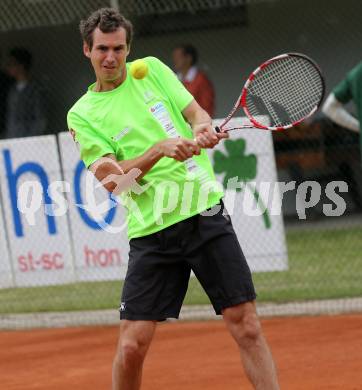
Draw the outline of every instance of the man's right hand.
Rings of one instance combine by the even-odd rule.
[[[200,155],[200,146],[193,140],[188,139],[179,137],[181,138],[173,138],[164,140],[160,142],[156,146],[159,152],[165,157],[169,157],[181,162],[186,160],[190,158],[194,155]]]

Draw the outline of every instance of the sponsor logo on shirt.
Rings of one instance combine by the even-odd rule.
[[[126,135],[132,130],[131,127],[128,126],[126,127],[120,131],[117,135],[113,136],[112,139],[114,141],[118,141]]]
[[[158,102],[151,106],[149,110],[157,121],[158,121],[170,139],[180,137],[173,123],[170,115],[166,107],[162,102]],[[208,172],[200,167],[192,158],[187,159],[189,160],[184,161],[184,164],[188,173],[188,178],[196,178],[202,185],[210,181],[210,177]]]
[[[155,97],[152,91],[148,90],[144,92],[144,100],[146,104],[152,101]]]

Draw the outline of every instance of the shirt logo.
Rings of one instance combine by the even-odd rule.
[[[113,136],[112,139],[114,141],[118,141],[126,135],[132,130],[131,127],[128,126],[126,127],[120,131],[117,135]]]
[[[152,113],[165,112],[166,110],[164,106],[160,101],[159,103],[157,103],[150,108],[150,110]]]
[[[144,92],[144,100],[146,104],[150,102],[154,99],[154,95],[152,91],[147,90],[147,91]]]

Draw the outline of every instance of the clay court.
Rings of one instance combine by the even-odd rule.
[[[102,390],[111,388],[111,368],[113,354],[118,336],[118,327],[84,327],[80,328],[52,329],[25,331],[5,331],[0,333],[1,388],[8,390],[70,390]],[[345,315],[339,316],[301,317],[289,318],[283,317],[263,320],[264,331],[272,348],[279,369],[281,388],[291,390],[332,390],[336,389],[351,390],[362,390],[362,315]],[[206,322],[181,322],[160,324],[145,364],[143,390],[193,390],[197,389],[218,390],[251,389],[241,369],[237,348],[227,333],[223,321],[210,321]]]

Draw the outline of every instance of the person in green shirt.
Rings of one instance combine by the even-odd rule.
[[[346,76],[332,91],[327,98],[322,108],[323,113],[332,120],[341,126],[355,132],[360,132],[360,125],[362,117],[362,62],[350,70]],[[357,111],[357,119],[342,106],[351,101],[354,103]]]
[[[84,43],[84,54],[90,59],[96,75],[96,82],[90,86],[86,94],[78,100],[68,113],[68,127],[79,147],[81,157],[86,166],[107,189],[114,194],[122,193],[124,204],[128,209],[128,234],[130,241],[129,261],[120,304],[121,334],[113,366],[113,390],[140,390],[143,362],[153,337],[157,321],[178,317],[187,288],[191,270],[193,271],[208,295],[217,314],[222,314],[228,329],[239,346],[245,370],[254,388],[269,390],[279,389],[276,372],[272,356],[262,332],[255,308],[255,292],[250,271],[222,201],[222,191],[216,183],[211,164],[204,149],[213,147],[228,134],[214,133],[208,115],[185,89],[171,70],[156,58],[148,57],[144,59],[149,69],[148,75],[139,81],[131,77],[126,59],[129,53],[132,35],[132,24],[114,9],[104,8],[94,12],[87,20],[81,22],[81,32]],[[129,187],[132,178],[138,182]]]

